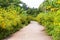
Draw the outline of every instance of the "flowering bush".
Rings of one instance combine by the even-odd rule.
[[[60,40],[60,10],[54,12],[42,13],[38,14],[38,16],[36,18],[37,21],[41,24],[46,27],[47,31],[49,34],[50,35],[53,37],[53,40]]]
[[[0,39],[1,39],[7,35],[16,31],[16,30],[20,30],[18,29],[22,27],[22,25],[21,18],[19,14],[18,14],[16,10],[10,10],[12,9],[7,10],[3,8],[0,8]],[[7,31],[8,31],[8,32],[7,33]]]
[[[13,33],[19,30],[21,29],[19,28],[21,28],[25,25],[26,25],[31,21],[28,16],[29,16],[24,10],[23,12],[19,6],[11,5],[5,8],[0,7],[0,40],[6,37],[7,36],[8,36]]]

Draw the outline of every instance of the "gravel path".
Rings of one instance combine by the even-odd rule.
[[[37,23],[38,22],[32,21],[31,22],[31,23],[22,29],[11,36],[10,38],[4,40],[52,40],[52,38],[46,34],[46,32],[44,30],[45,28]]]

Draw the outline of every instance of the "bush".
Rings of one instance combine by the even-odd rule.
[[[8,35],[11,35],[9,34],[13,33],[21,28],[22,28],[22,24],[20,15],[18,14],[16,10],[10,10],[12,9],[6,10],[4,8],[0,8],[0,40]]]
[[[28,20],[27,19],[28,15],[25,13],[21,13],[20,15],[22,24],[28,25],[26,24],[28,24]]]
[[[54,12],[42,13],[38,14],[37,18],[36,16],[36,21],[37,21],[41,24],[46,27],[46,30],[49,34],[50,35],[53,37],[53,40],[60,40],[60,10]]]

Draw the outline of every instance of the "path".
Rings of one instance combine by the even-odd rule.
[[[35,21],[31,21],[31,23],[27,26],[19,31],[12,35],[13,36],[5,40],[52,40],[52,38],[45,33],[44,28],[44,27],[40,25],[36,22]]]

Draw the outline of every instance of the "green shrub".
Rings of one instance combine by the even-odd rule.
[[[0,8],[0,40],[5,37],[11,34],[12,33],[13,33],[21,28],[22,28],[22,24],[20,15],[18,14],[16,10],[10,10],[12,9],[6,10],[4,8]]]
[[[37,18],[36,16],[36,21],[37,21],[41,24],[46,27],[46,31],[49,32],[47,33],[53,37],[53,40],[60,40],[60,10],[54,12],[42,13],[38,14]]]

